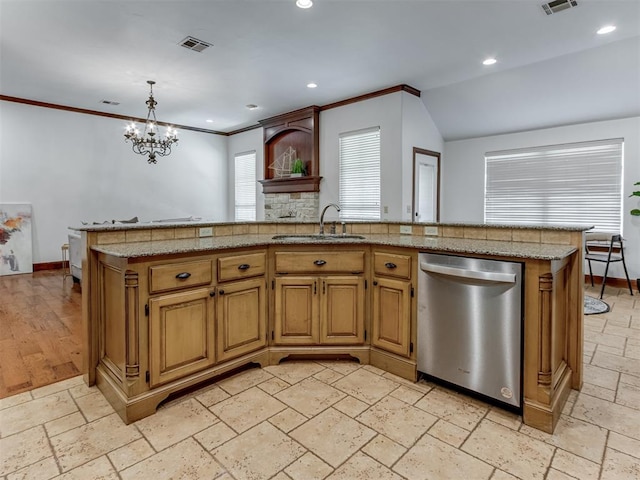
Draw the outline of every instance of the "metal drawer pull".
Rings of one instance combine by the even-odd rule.
[[[238,269],[243,271],[249,269],[250,267],[250,265],[248,264],[240,264],[238,267]]]
[[[385,262],[385,267],[390,269],[394,269],[398,267],[397,266],[396,264],[391,262],[387,262],[386,264]]]
[[[192,275],[188,272],[183,272],[176,275],[176,278],[179,279],[184,280],[182,279],[187,279]]]
[[[326,264],[326,261],[321,259],[317,260],[316,259],[313,263],[318,266],[322,266]]]

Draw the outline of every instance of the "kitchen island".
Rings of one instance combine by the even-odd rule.
[[[417,379],[416,356],[417,311],[415,293],[418,270],[417,252],[431,252],[521,262],[524,266],[523,319],[523,422],[551,433],[571,389],[582,388],[582,313],[583,293],[582,248],[583,227],[516,227],[480,225],[437,225],[438,235],[424,236],[424,225],[403,226],[412,234],[400,234],[401,223],[355,223],[347,226],[349,238],[312,236],[318,225],[285,223],[218,224],[189,222],[185,224],[142,224],[81,227],[83,246],[83,324],[85,336],[85,382],[99,387],[126,423],[151,415],[159,403],[167,397],[253,362],[266,367],[290,356],[352,357],[413,381]]]

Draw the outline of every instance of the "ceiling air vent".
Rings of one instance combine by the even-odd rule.
[[[179,43],[179,45],[186,48],[198,52],[200,52],[213,45],[208,43],[190,36],[188,36]]]
[[[555,0],[548,3],[543,4],[542,7],[546,14],[549,15],[574,7],[578,6],[577,0]]]
[[[119,105],[120,103],[121,102],[106,100],[101,100],[100,103],[110,105]]]

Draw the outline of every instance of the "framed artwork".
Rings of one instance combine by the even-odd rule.
[[[28,273],[33,272],[32,249],[32,209],[31,204],[0,204],[0,275],[10,275]]]

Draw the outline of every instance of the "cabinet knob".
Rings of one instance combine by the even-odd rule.
[[[238,267],[238,269],[242,271],[246,270],[250,268],[250,265],[248,264],[240,264]]]
[[[215,297],[215,291],[210,291],[209,294],[210,297]]]
[[[387,262],[386,264],[385,262],[385,267],[389,269],[393,269],[397,268],[397,266],[396,264],[391,262]]]
[[[219,294],[222,295],[226,294],[225,293],[225,291],[223,290],[219,290]]]
[[[187,279],[192,275],[188,272],[183,272],[178,274],[177,273],[176,278],[178,279],[185,280],[183,279]]]
[[[322,266],[326,264],[326,261],[321,259],[319,259],[312,262],[317,266]]]
[[[377,286],[378,285],[378,281],[374,280],[373,283],[374,286]]]

